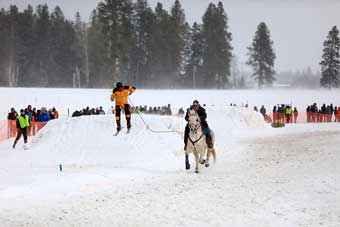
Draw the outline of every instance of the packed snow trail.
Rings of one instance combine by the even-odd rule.
[[[210,109],[208,122],[217,134],[217,162],[208,168],[201,167],[201,174],[194,174],[193,170],[184,171],[183,137],[175,133],[167,134],[158,134],[148,131],[138,117],[133,115],[132,128],[130,135],[123,133],[116,137],[111,136],[114,132],[113,116],[95,116],[53,121],[34,138],[29,151],[7,149],[12,141],[0,144],[1,165],[0,170],[0,226],[180,226],[276,226],[319,226],[336,227],[340,223],[339,206],[339,169],[340,153],[338,153],[340,130],[337,124],[313,125],[294,125],[281,130],[275,130],[257,122],[262,117],[252,111],[235,108],[225,111]],[[183,130],[185,123],[181,118],[142,115],[153,128],[165,131],[171,125],[172,129]],[[59,172],[58,165],[63,164],[64,172]]]

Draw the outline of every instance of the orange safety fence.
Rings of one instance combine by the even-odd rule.
[[[0,120],[0,142],[16,136],[17,132],[16,124],[16,120]],[[28,129],[28,136],[33,136],[48,123],[46,122],[31,122],[31,126]]]

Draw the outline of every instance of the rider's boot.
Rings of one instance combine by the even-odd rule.
[[[117,125],[117,131],[120,131],[121,129],[121,125],[120,120],[118,120],[116,121]]]

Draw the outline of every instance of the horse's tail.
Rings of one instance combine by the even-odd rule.
[[[211,148],[207,150],[209,151],[208,152],[212,154],[214,161],[215,164],[216,160],[216,152],[215,148]]]

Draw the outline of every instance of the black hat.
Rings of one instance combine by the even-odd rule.
[[[194,100],[193,103],[195,103],[199,104],[199,101],[198,100]]]
[[[23,108],[22,110],[21,108],[20,113],[25,112]]]
[[[122,82],[117,82],[116,85],[117,88],[122,88],[123,86]]]

